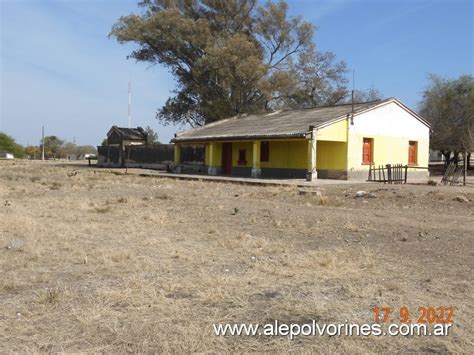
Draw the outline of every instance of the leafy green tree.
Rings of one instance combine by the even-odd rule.
[[[76,155],[77,153],[77,145],[74,143],[70,142],[66,142],[62,144],[58,150],[58,156],[61,158],[65,158],[72,155]]]
[[[37,159],[40,157],[41,153],[41,148],[36,146],[28,145],[30,146],[25,147],[24,150],[25,155],[30,159]]]
[[[78,155],[93,154],[97,154],[97,150],[94,146],[90,145],[83,145],[81,146],[77,146],[77,153]]]
[[[46,136],[44,138],[45,156],[55,158],[59,157],[60,150],[62,145],[63,145],[64,141],[56,136]],[[43,140],[41,140],[41,144],[43,144]]]
[[[470,75],[463,75],[456,79],[448,80],[435,75],[429,75],[429,86],[424,90],[420,113],[432,123],[432,134],[430,142],[432,149],[441,151],[445,158],[447,164],[452,158],[457,162],[459,153],[468,154],[474,149],[473,141],[474,127],[474,77]]]
[[[347,95],[345,74],[347,69],[345,63],[336,61],[335,54],[316,51],[313,41],[314,26],[298,17],[288,15],[288,4],[284,1],[268,2],[262,6],[257,6],[257,0],[235,0],[231,1],[201,0],[188,1],[176,0],[143,0],[139,4],[143,11],[139,14],[132,14],[120,18],[113,26],[110,35],[122,43],[136,43],[139,47],[128,56],[138,61],[167,66],[178,83],[175,93],[157,113],[157,118],[166,123],[200,125],[238,114],[268,110],[284,107],[310,107],[341,102]]]
[[[96,148],[90,145],[79,146],[74,143],[70,142],[66,142],[61,145],[61,146],[58,151],[58,157],[62,158],[66,158],[69,156],[74,156],[78,158],[86,154],[95,154],[97,153]]]
[[[19,158],[23,158],[25,156],[24,149],[22,146],[15,142],[14,138],[2,132],[0,132],[0,151],[4,151],[7,153],[12,153],[15,157]]]

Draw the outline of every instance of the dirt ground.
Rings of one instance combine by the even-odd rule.
[[[0,166],[0,342],[3,352],[187,352],[284,352],[365,353],[398,352],[473,353],[474,188],[416,185],[329,185],[320,187],[317,193],[302,193],[297,187],[255,186],[123,175],[108,169],[97,169],[57,163],[2,161]],[[454,306],[454,326],[446,337],[301,336],[291,340],[283,336],[215,336],[212,327],[214,323],[265,323],[274,321],[302,324],[314,319],[319,323],[373,323],[375,305],[398,308],[405,306],[416,315],[420,306]],[[370,191],[375,197],[354,198],[358,190]]]

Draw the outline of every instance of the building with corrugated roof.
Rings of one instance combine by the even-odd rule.
[[[430,126],[428,122],[397,99],[392,98],[387,100],[298,110],[286,110],[263,114],[255,114],[232,117],[177,134],[172,140],[175,144],[175,167],[177,171],[200,171],[212,175],[223,175],[271,178],[305,178],[310,181],[319,178],[342,179],[366,179],[370,165],[401,164],[410,165],[410,175],[427,176],[427,170],[416,171],[416,166],[428,167]],[[183,151],[198,150],[205,152],[202,161],[188,164]]]

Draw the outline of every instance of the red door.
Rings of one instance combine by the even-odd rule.
[[[417,142],[413,141],[409,141],[409,150],[408,163],[411,165],[416,165],[417,163]]]
[[[362,163],[365,164],[371,164],[372,162],[372,139],[370,138],[364,138],[363,141],[363,152]]]
[[[232,165],[232,143],[223,143],[222,148],[222,170],[223,174],[227,175],[231,175]]]

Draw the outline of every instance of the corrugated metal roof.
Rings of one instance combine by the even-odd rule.
[[[147,138],[147,134],[143,129],[142,127],[133,128],[129,128],[113,126],[109,132],[109,135],[112,130],[116,130],[123,138],[124,139],[145,139]]]
[[[310,126],[317,128],[339,119],[345,118],[352,110],[352,104],[346,104],[335,106],[296,110],[285,110],[262,114],[255,114],[243,116],[238,116],[226,119],[197,128],[178,133],[172,141],[176,142],[183,141],[194,141],[236,139],[247,139],[261,137],[273,138],[294,137],[304,137]],[[381,101],[375,101],[373,102],[359,103],[354,105],[355,112],[367,109],[381,103]]]

